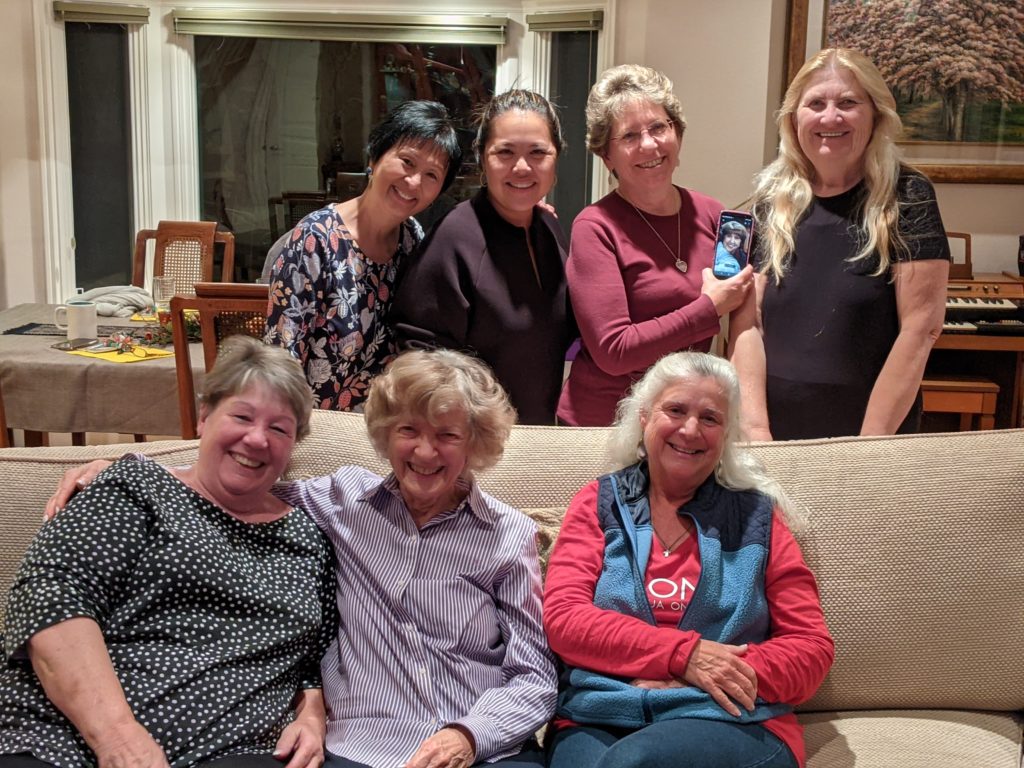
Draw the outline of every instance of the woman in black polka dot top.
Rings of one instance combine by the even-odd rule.
[[[245,765],[314,768],[322,761],[325,726],[319,662],[337,627],[330,546],[306,514],[267,493],[286,465],[296,441],[307,434],[312,399],[301,368],[282,350],[239,337],[222,354],[204,383],[198,461],[191,467],[168,470],[155,463],[121,460],[108,469],[37,535],[22,564],[9,599],[4,638],[5,663],[0,676],[0,768],[98,766],[194,766],[217,759],[219,768]]]

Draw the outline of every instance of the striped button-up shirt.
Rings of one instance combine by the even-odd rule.
[[[473,482],[463,503],[417,529],[401,496],[393,474],[385,479],[359,467],[343,467],[332,475],[278,486],[277,495],[305,508],[333,543],[337,559],[339,634],[322,662],[322,674],[328,709],[327,749],[333,754],[380,768],[403,765],[425,739],[447,725],[460,724],[474,736],[477,761],[512,756],[553,713],[557,683],[554,663],[543,632],[541,618],[541,583],[533,522],[522,513],[485,494]]]

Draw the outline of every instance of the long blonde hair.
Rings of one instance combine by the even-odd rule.
[[[859,51],[843,48],[830,48],[821,51],[806,62],[789,85],[776,119],[780,135],[780,146],[778,158],[758,174],[752,207],[761,239],[761,249],[766,256],[764,272],[779,282],[787,270],[789,258],[795,249],[794,232],[813,201],[811,182],[814,172],[813,166],[800,147],[793,119],[800,100],[814,74],[827,69],[843,69],[850,72],[871,99],[875,112],[872,134],[864,153],[864,182],[867,192],[862,211],[859,249],[850,261],[870,259],[877,251],[878,263],[873,275],[885,274],[893,260],[908,249],[897,228],[899,208],[897,197],[897,183],[902,166],[899,150],[895,142],[903,129],[894,98],[877,67]]]

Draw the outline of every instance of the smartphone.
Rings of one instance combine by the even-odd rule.
[[[720,279],[729,278],[739,273],[749,261],[749,253],[754,231],[753,215],[749,212],[730,210],[720,212],[717,229],[713,274]]]
[[[55,343],[51,347],[58,350],[65,351],[83,349],[95,344],[98,341],[94,338],[79,338],[77,339],[67,340]]]

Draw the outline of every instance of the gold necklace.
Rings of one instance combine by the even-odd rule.
[[[686,529],[682,534],[669,545],[665,545],[664,541],[652,523],[652,529],[656,539],[661,546],[665,558],[669,557],[670,554],[676,545],[677,545],[690,533]]]
[[[640,209],[616,190],[616,192],[622,199],[628,203],[655,235],[669,253],[673,257],[675,266],[680,272],[685,274],[688,269],[688,265],[686,261],[681,258],[681,203],[676,215],[677,229],[677,249],[673,251]]]

